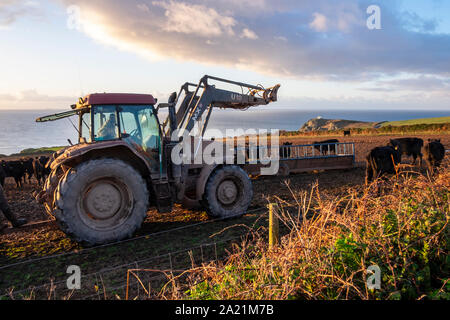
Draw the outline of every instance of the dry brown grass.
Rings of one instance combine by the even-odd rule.
[[[201,266],[184,273],[181,278],[173,277],[160,294],[159,298],[170,299],[215,299],[219,300],[242,299],[407,299],[449,299],[449,260],[448,256],[449,242],[449,205],[450,167],[448,161],[435,176],[428,176],[415,173],[400,173],[387,182],[378,181],[379,188],[374,186],[349,188],[346,195],[331,197],[322,193],[316,184],[309,192],[291,190],[292,201],[289,206],[285,201],[275,197],[269,200],[278,203],[278,217],[291,231],[282,238],[279,246],[273,250],[268,250],[266,230],[256,231],[232,251],[226,261]],[[367,267],[377,265],[381,268],[382,276],[381,290],[369,290],[366,283]]]

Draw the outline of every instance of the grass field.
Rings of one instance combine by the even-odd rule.
[[[430,124],[435,124],[450,123],[450,117],[438,117],[436,118],[431,118],[417,119],[400,121],[396,121],[386,122],[382,124],[382,127],[391,126],[404,126],[409,125]]]
[[[65,147],[43,147],[41,148],[30,148],[22,150],[18,155],[28,155],[44,153],[52,153],[58,151]]]
[[[65,147],[58,147],[54,146],[56,147],[50,147],[32,148],[28,148],[23,150],[18,153],[16,153],[9,155],[0,154],[0,158],[6,158],[3,160],[15,160],[19,158],[28,157],[32,157],[44,155],[49,155],[60,150],[64,148]]]
[[[319,130],[307,132],[293,131],[280,131],[280,135],[284,137],[327,137],[344,136],[344,130],[351,130],[351,137],[358,136],[366,136],[368,137],[394,135],[415,135],[420,134],[437,135],[450,134],[450,124],[449,120],[444,120],[448,118],[434,118],[438,120],[432,120],[431,118],[422,120],[423,121],[429,121],[430,123],[424,123],[419,120],[409,120],[404,122],[406,123],[409,121],[418,122],[415,124],[409,124],[401,125],[399,120],[395,125],[391,122],[384,123],[378,128],[350,128],[335,130]],[[432,123],[434,121],[443,121],[439,123]]]

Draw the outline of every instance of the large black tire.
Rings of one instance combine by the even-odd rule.
[[[214,171],[209,178],[207,182],[203,199],[203,203],[209,216],[213,218],[233,218],[242,216],[247,210],[253,198],[253,189],[251,181],[244,170],[237,166],[224,166]]]
[[[193,210],[197,210],[202,209],[202,204],[200,200],[196,199],[196,190],[192,188],[186,190],[183,198],[181,201],[181,205],[184,209]]]
[[[110,243],[115,242],[131,237],[136,230],[140,227],[146,216],[149,199],[149,193],[145,182],[139,173],[134,168],[122,161],[114,159],[101,159],[86,162],[73,169],[69,170],[60,181],[59,185],[56,191],[56,205],[55,216],[62,230],[76,241],[88,246]]]
[[[59,165],[56,169],[51,171],[44,184],[43,191],[45,194],[44,207],[46,211],[50,216],[54,216],[54,212],[56,208],[55,200],[56,196],[56,191],[59,183],[64,173]]]

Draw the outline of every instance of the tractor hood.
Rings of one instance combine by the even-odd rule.
[[[50,166],[51,170],[53,170],[62,164],[79,157],[85,154],[94,150],[101,150],[108,149],[116,147],[122,147],[126,148],[131,151],[139,158],[148,166],[150,165],[149,162],[150,159],[146,159],[145,157],[136,150],[136,146],[132,147],[130,146],[130,142],[121,140],[116,140],[112,141],[108,141],[95,143],[83,143],[68,147],[55,154],[55,158],[52,162]]]

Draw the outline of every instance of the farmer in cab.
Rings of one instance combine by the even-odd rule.
[[[116,123],[115,114],[111,114],[110,113],[109,118],[99,130],[98,133],[98,137],[96,138],[103,140],[110,140],[115,138],[116,136]]]

